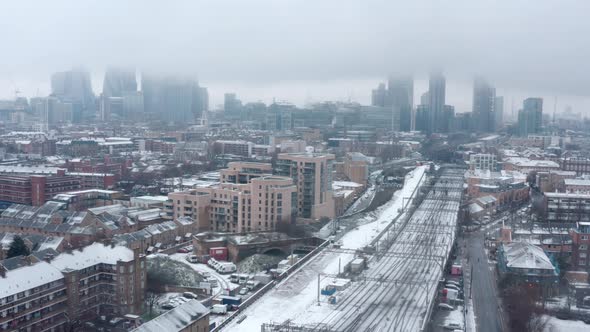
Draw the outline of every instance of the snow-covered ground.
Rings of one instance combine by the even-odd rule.
[[[353,259],[353,254],[333,252],[324,250],[311,260],[298,271],[283,281],[240,314],[247,317],[240,323],[234,321],[227,327],[226,331],[259,331],[262,324],[272,321],[277,322],[282,322],[288,319],[299,322],[319,322],[333,310],[325,303],[321,303],[319,307],[317,301],[317,289],[318,275],[325,275],[320,277],[321,288],[328,284],[332,278],[324,276],[338,274],[339,266],[343,266]],[[426,167],[419,167],[406,175],[404,187],[395,194],[390,201],[372,213],[364,217],[363,224],[345,234],[341,239],[343,248],[350,249],[357,249],[366,246],[398,216],[402,203],[407,204],[409,199],[402,200],[410,196],[423,177]]]
[[[590,325],[586,324],[582,321],[562,320],[554,317],[550,317],[546,328],[544,332],[579,332],[590,331]]]
[[[216,295],[227,289],[234,289],[238,287],[238,285],[229,282],[229,275],[220,274],[216,271],[205,264],[200,264],[189,263],[186,259],[187,254],[181,253],[176,253],[169,256],[173,260],[181,262],[189,266],[194,270],[198,272],[207,272],[214,278],[218,280],[218,287],[213,288],[213,294]]]

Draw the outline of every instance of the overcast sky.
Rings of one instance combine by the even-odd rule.
[[[19,0],[0,3],[0,40],[3,46],[0,64],[0,98],[12,98],[16,87],[29,96],[49,93],[49,75],[54,71],[65,70],[73,66],[83,66],[92,72],[95,92],[100,93],[104,69],[110,65],[132,66],[140,70],[192,73],[205,86],[209,86],[213,107],[220,102],[224,91],[235,91],[244,101],[280,99],[300,104],[326,99],[351,100],[369,103],[370,89],[390,73],[412,73],[419,79],[416,85],[416,100],[426,89],[425,79],[430,68],[442,68],[448,79],[448,102],[455,105],[459,111],[469,111],[471,107],[471,80],[475,74],[486,76],[506,97],[508,111],[513,98],[517,108],[525,96],[544,96],[549,109],[553,109],[553,96],[559,96],[559,110],[569,103],[577,112],[590,111],[590,25],[590,1],[584,0],[507,0],[399,1],[347,0],[187,1],[131,1],[111,0],[89,1],[35,1]]]

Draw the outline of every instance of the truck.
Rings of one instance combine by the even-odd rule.
[[[227,305],[225,304],[214,304],[211,309],[211,313],[214,314],[218,314],[223,315],[227,313]]]
[[[458,296],[459,292],[457,290],[448,288],[444,288],[443,291],[443,295],[449,300],[454,300],[458,298]]]
[[[241,297],[225,295],[222,295],[218,298],[220,298],[222,304],[227,305],[240,305],[242,300]]]
[[[219,261],[227,261],[228,259],[228,251],[226,247],[215,247],[209,249],[209,256]]]

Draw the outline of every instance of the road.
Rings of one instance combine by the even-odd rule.
[[[467,235],[467,247],[470,265],[473,267],[472,272],[472,284],[471,295],[473,299],[474,307],[476,318],[477,330],[481,332],[492,332],[503,331],[503,318],[499,309],[499,295],[497,291],[497,286],[495,272],[495,268],[493,264],[489,263],[484,248],[484,233],[480,230]]]

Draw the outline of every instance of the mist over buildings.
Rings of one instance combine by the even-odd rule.
[[[590,26],[584,16],[590,5],[583,1],[560,1],[558,8],[553,1],[364,1],[346,2],[330,0],[321,2],[301,1],[225,1],[221,2],[177,1],[164,4],[156,1],[106,1],[90,2],[55,1],[47,2],[22,1],[2,3],[0,13],[0,39],[5,46],[0,67],[0,96],[12,98],[15,88],[27,95],[48,94],[50,74],[80,65],[92,72],[93,91],[100,92],[105,69],[112,65],[135,68],[139,71],[177,73],[196,78],[212,90],[212,106],[222,101],[223,91],[236,91],[243,99],[278,98],[301,104],[307,100],[352,99],[367,102],[370,98],[370,88],[391,73],[408,73],[425,80],[431,68],[440,68],[458,89],[449,88],[450,99],[470,110],[470,85],[475,75],[485,77],[508,96],[535,95],[560,96],[560,102],[586,106],[590,81],[590,45],[584,41]]]

